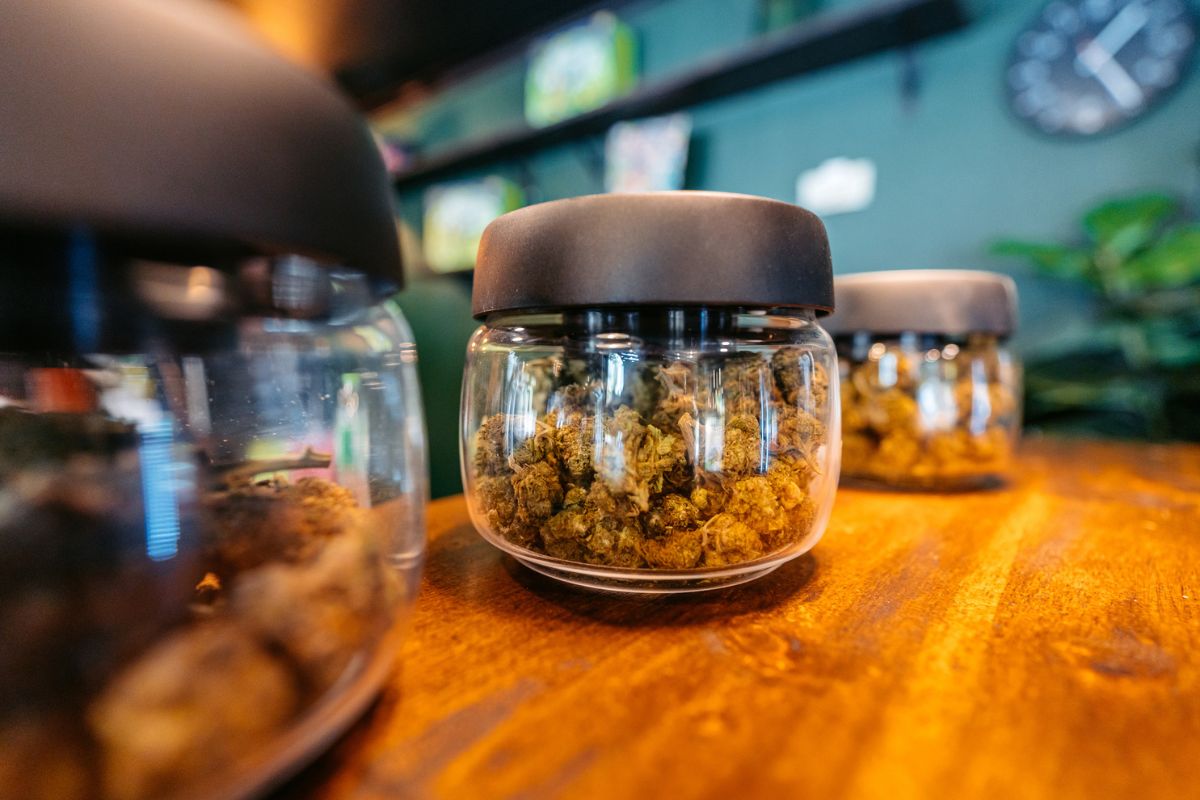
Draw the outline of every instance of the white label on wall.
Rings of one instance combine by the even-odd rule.
[[[826,216],[861,211],[870,206],[874,199],[877,173],[875,163],[867,158],[857,158],[836,157],[827,160],[815,168],[802,173],[797,180],[797,204],[817,214]]]

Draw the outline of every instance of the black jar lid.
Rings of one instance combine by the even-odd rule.
[[[499,217],[485,229],[478,252],[473,297],[473,314],[480,319],[491,313],[605,306],[711,306],[759,308],[790,307],[832,311],[834,303],[831,259],[825,228],[817,216],[795,205],[753,196],[708,192],[683,191],[639,194],[592,195],[530,206]]]
[[[900,270],[860,273],[838,277],[835,282],[838,311],[822,323],[831,335],[851,334],[860,331],[888,334],[915,332],[955,335],[974,333],[989,333],[1004,337],[1015,331],[1017,317],[1017,293],[1014,281],[1009,276],[984,270]]]
[[[231,10],[214,4],[153,2],[149,0],[57,0],[0,4],[0,224],[11,231],[28,230],[33,237],[84,230],[97,237],[117,236],[136,245],[171,246],[185,263],[200,263],[214,251],[252,256],[303,255],[320,262],[353,268],[393,285],[401,283],[400,253],[389,182],[380,156],[364,120],[332,86],[268,49]],[[0,261],[0,282],[22,266]]]

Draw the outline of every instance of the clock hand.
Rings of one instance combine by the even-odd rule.
[[[1094,51],[1089,48],[1079,54],[1079,59],[1099,81],[1118,104],[1127,111],[1138,108],[1144,100],[1144,95],[1141,89],[1125,70],[1110,54],[1103,51]]]
[[[1123,8],[1089,44],[1089,49],[1094,45],[1107,52],[1113,58],[1123,46],[1149,22],[1149,15],[1141,2],[1133,2]]]
[[[1125,7],[1101,32],[1077,52],[1076,61],[1096,77],[1116,102],[1126,110],[1131,110],[1140,106],[1144,99],[1144,94],[1138,85],[1115,59],[1115,54],[1129,42],[1149,21],[1149,16],[1140,2],[1133,2]]]

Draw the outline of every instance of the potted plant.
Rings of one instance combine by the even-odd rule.
[[[1098,300],[1096,325],[1081,337],[1069,337],[1028,361],[1026,371],[1026,422],[1036,427],[1127,437],[1200,440],[1200,223],[1185,217],[1181,202],[1164,194],[1144,194],[1108,201],[1088,211],[1082,219],[1083,239],[1073,244],[1042,243],[1012,239],[1001,240],[991,247],[995,254],[1024,258],[1041,274],[1087,285]]]

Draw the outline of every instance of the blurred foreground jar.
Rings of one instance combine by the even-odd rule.
[[[836,280],[838,311],[826,322],[837,343],[840,364],[843,436],[842,474],[847,478],[911,489],[948,490],[981,488],[999,484],[1008,475],[1020,425],[1021,367],[1005,344],[1016,321],[1016,288],[1010,277],[986,272],[949,270],[903,270],[849,275]]]
[[[30,800],[241,798],[260,791],[326,744],[365,708],[392,667],[399,621],[412,601],[423,548],[424,438],[411,333],[390,297],[400,283],[399,256],[386,176],[364,124],[333,91],[265,50],[213,7],[128,0],[9,4],[0,38],[0,285],[0,761],[0,798]]]
[[[412,601],[423,547],[424,448],[412,336],[393,304],[372,301],[366,276],[293,258],[253,260],[220,268],[127,258],[116,246],[81,232],[65,235],[1,232],[0,288],[6,320],[0,345],[0,637],[6,644],[0,651],[0,797],[159,799],[197,791],[226,798],[260,781],[361,711],[387,672],[395,650],[395,622]],[[92,301],[81,307],[71,298],[88,279],[99,283]],[[91,278],[72,275],[74,259],[87,259]],[[242,308],[234,320],[213,319],[234,303]],[[248,295],[258,293],[271,305],[254,307]]]
[[[586,197],[534,206],[501,217],[487,229],[480,247],[473,302],[476,316],[484,322],[469,343],[462,406],[462,472],[473,523],[485,538],[535,570],[578,585],[616,591],[669,592],[714,588],[757,578],[812,547],[824,532],[837,482],[839,440],[836,362],[833,344],[815,318],[833,305],[831,268],[825,231],[817,218],[796,206],[747,196],[683,192]]]

